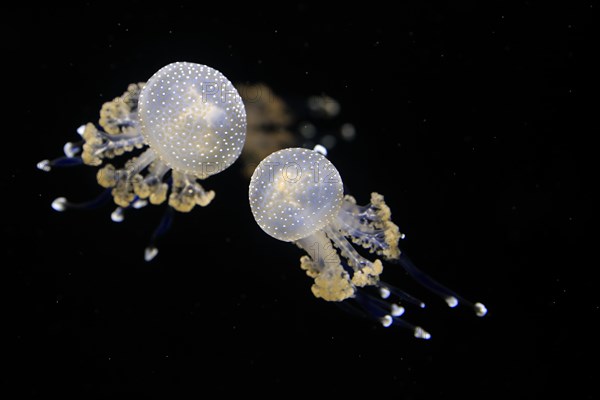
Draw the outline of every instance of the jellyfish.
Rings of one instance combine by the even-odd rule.
[[[100,167],[105,161],[126,155],[130,157],[120,169],[107,162],[97,173],[97,182],[105,188],[118,207],[112,214],[112,220],[121,222],[125,208],[141,208],[149,203],[156,205],[167,202],[170,210],[188,213],[197,205],[205,207],[216,197],[214,191],[205,189],[199,182],[226,169],[236,161],[243,148],[246,132],[246,111],[240,95],[232,84],[222,73],[208,66],[187,62],[174,62],[160,69],[145,83],[130,84],[124,94],[102,105],[98,125],[90,123],[77,129],[83,140],[77,143],[67,143],[64,147],[65,156],[52,160],[44,160],[38,163],[38,169],[49,171],[54,167],[83,164]],[[108,195],[104,194],[100,200],[82,204],[71,203],[62,196],[53,201],[52,206],[57,211],[94,206]],[[168,223],[166,216],[153,235],[150,246],[146,247],[145,258],[148,262],[159,252],[153,242]]]
[[[410,329],[417,338],[428,339],[432,336],[421,327],[413,325],[399,318],[405,311],[403,304],[413,304],[424,308],[424,303],[407,293],[381,280],[384,265],[379,258],[372,260],[361,255],[354,246],[361,247],[388,262],[399,264],[417,281],[445,299],[450,308],[463,304],[473,309],[478,316],[484,316],[487,311],[483,304],[470,302],[434,280],[415,267],[399,248],[399,240],[404,238],[397,225],[392,222],[390,209],[386,204],[382,195],[373,192],[368,205],[358,206],[354,197],[343,194],[343,184],[339,172],[325,156],[326,152],[322,146],[312,150],[301,148],[288,148],[273,153],[261,161],[253,173],[249,187],[249,199],[252,213],[258,225],[268,234],[278,240],[294,243],[308,254],[301,257],[300,266],[314,282],[311,287],[313,295],[326,301],[337,302],[354,301],[352,308],[378,321],[385,327],[396,325]]]

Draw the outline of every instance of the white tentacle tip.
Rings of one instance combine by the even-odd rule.
[[[392,325],[393,320],[392,316],[388,315],[384,315],[380,320],[382,326],[386,328]]]
[[[64,197],[58,197],[60,198],[56,198],[51,204],[51,207],[56,211],[61,212],[65,211],[66,207],[67,199]]]
[[[147,263],[148,262],[155,258],[158,253],[158,249],[156,247],[150,246],[145,249],[144,255],[144,259]]]
[[[117,207],[111,214],[111,220],[114,222],[120,223],[121,222],[124,220],[124,215],[123,208],[119,207]]]
[[[323,156],[327,156],[328,152],[326,147],[320,144],[316,144],[313,150],[323,155]]]
[[[455,308],[458,304],[458,300],[457,298],[453,296],[450,296],[445,298],[446,303],[447,303],[450,308]]]
[[[148,203],[147,201],[142,199],[137,199],[132,205],[132,207],[136,209],[140,209],[146,206]]]
[[[391,293],[389,289],[385,287],[380,287],[379,290],[380,297],[383,299],[388,299]]]
[[[476,314],[478,317],[482,317],[486,315],[488,310],[487,309],[484,304],[478,302],[474,304],[474,306]]]
[[[390,312],[393,317],[399,317],[403,315],[405,311],[404,307],[400,306],[396,304],[392,304],[391,306],[391,310]]]
[[[414,335],[415,337],[421,339],[428,340],[431,338],[431,334],[430,334],[422,328],[417,326],[416,328],[415,326]]]
[[[46,159],[37,163],[37,167],[38,169],[43,171],[48,172],[51,170],[50,161],[51,160]]]
[[[85,131],[85,127],[86,127],[85,125],[81,125],[81,126],[77,128],[77,132],[80,136],[84,136],[83,135]]]
[[[65,155],[66,156],[70,158],[74,157],[79,151],[81,149],[75,145],[71,142],[67,142],[63,147],[63,151]]]

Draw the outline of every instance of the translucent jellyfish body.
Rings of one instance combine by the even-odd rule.
[[[38,168],[48,171],[53,167],[82,163],[98,167],[107,159],[112,159],[138,149],[137,156],[128,158],[122,169],[108,163],[98,171],[97,178],[100,185],[110,190],[115,203],[119,206],[112,215],[115,221],[122,220],[124,208],[142,206],[148,203],[160,204],[168,200],[169,207],[181,212],[190,212],[196,205],[207,206],[216,194],[212,191],[206,191],[198,182],[227,168],[238,158],[244,145],[246,130],[246,113],[241,97],[228,79],[218,71],[208,66],[186,62],[176,62],[163,67],[145,83],[132,84],[123,95],[102,105],[98,125],[89,123],[79,128],[78,132],[84,139],[79,143],[67,143],[64,148],[65,156],[51,161],[46,159],[38,164]],[[52,207],[59,211],[80,206],[68,202],[65,198],[57,198]],[[156,249],[150,248],[150,255],[155,254]]]
[[[430,278],[415,267],[400,251],[398,243],[404,236],[391,220],[391,211],[380,194],[372,193],[370,205],[358,206],[354,198],[343,194],[343,184],[337,169],[319,152],[301,148],[291,148],[278,151],[265,158],[256,168],[250,182],[249,197],[252,212],[259,226],[267,233],[276,239],[294,243],[309,254],[301,258],[301,267],[314,282],[311,288],[314,295],[327,301],[339,302],[353,298],[365,314],[376,318],[386,327],[395,323],[412,329],[416,337],[427,339],[431,336],[422,328],[411,325],[398,318],[405,312],[401,301],[424,307],[424,303],[379,279],[384,269],[381,260],[376,259],[372,261],[362,256],[351,242],[391,262],[398,263],[418,281],[444,298],[451,308],[461,303],[472,307],[479,316],[485,315],[487,309],[480,303],[473,304]]]

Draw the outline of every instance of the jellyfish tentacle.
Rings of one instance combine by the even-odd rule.
[[[51,203],[51,207],[56,211],[61,212],[69,210],[86,210],[95,209],[107,203],[111,197],[111,193],[110,189],[106,189],[99,195],[95,198],[91,200],[79,203],[72,202],[68,201],[65,197],[58,197]]]
[[[400,232],[398,227],[391,219],[391,212],[389,208],[386,204],[383,196],[375,192],[371,193],[371,202],[363,207],[356,204],[356,200],[350,195],[345,196],[336,222],[339,229],[356,244],[359,245],[373,253],[383,256],[385,260],[397,258],[400,254],[398,244],[399,240],[404,238],[404,234]]]
[[[152,149],[146,149],[139,157],[135,157],[129,160],[122,169],[116,169],[112,164],[108,164],[103,168],[98,171],[97,176],[98,183],[102,186],[108,188],[112,188],[112,192],[115,203],[122,207],[128,207],[136,198],[136,185],[139,180],[139,173],[148,167],[157,157]]]
[[[174,213],[174,209],[172,207],[168,206],[159,223],[153,232],[148,245],[144,251],[144,258],[146,262],[148,262],[155,258],[158,253],[158,248],[156,244],[159,239],[166,234],[166,233],[170,228],[173,222]]]
[[[169,205],[178,211],[183,212],[188,212],[192,210],[195,205],[206,206],[215,198],[215,192],[211,190],[207,192],[196,180],[198,179],[193,175],[173,170],[173,183],[171,195],[169,197]]]
[[[352,283],[356,286],[361,287],[375,285],[379,282],[379,276],[383,271],[383,267],[380,260],[376,260],[372,262],[361,256],[339,231],[329,226],[324,229],[325,234],[333,241],[335,246],[339,249],[342,256],[343,257],[348,260],[348,265],[353,268]]]
[[[112,135],[100,130],[92,123],[85,124],[83,135],[85,142],[83,146],[83,151],[81,156],[85,164],[93,166],[99,166],[104,158],[111,158],[122,155],[127,152],[131,152],[135,148],[142,148],[144,144],[144,138],[139,132],[137,128],[131,128],[122,133]]]
[[[149,199],[150,203],[155,205],[163,203],[166,199],[169,185],[163,182],[163,179],[170,169],[166,164],[159,159],[155,159],[148,167],[148,173],[144,176],[138,173],[132,179],[133,188],[135,193],[142,199]]]
[[[83,158],[79,155],[83,149],[84,139],[76,142],[67,142],[63,147],[63,151],[64,155],[53,159],[46,159],[37,163],[37,168],[48,173],[52,168],[57,167],[61,168],[77,166],[83,164]]]
[[[477,316],[482,317],[487,314],[487,308],[480,302],[473,303],[435,280],[415,266],[409,258],[403,253],[397,261],[410,276],[422,285],[441,297],[445,300],[449,307],[453,308],[460,304],[472,309],[473,309]]]
[[[393,326],[408,330],[417,338],[427,340],[431,338],[431,335],[421,327],[412,324],[400,317],[404,315],[405,309],[400,305],[396,303],[383,301],[365,290],[357,291],[352,303],[352,309],[360,312],[362,316],[372,319],[377,320],[383,327],[387,328]]]
[[[115,98],[111,101],[104,103],[100,111],[99,125],[110,135],[116,135],[131,127],[134,127],[138,125],[137,109],[140,95],[145,83],[135,83],[129,85],[126,91],[120,96]]]
[[[61,168],[77,166],[83,164],[83,160],[79,157],[71,157],[63,156],[52,160],[47,159],[41,161],[37,163],[37,168],[46,172],[49,172],[51,169],[56,167]]]
[[[386,282],[382,282],[380,281],[378,285],[382,298],[386,298],[392,295],[403,301],[414,305],[420,308],[425,308],[426,304],[422,301],[414,296]]]

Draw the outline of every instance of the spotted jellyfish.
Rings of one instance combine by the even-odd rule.
[[[138,155],[127,160],[121,169],[108,162],[97,172],[97,182],[108,191],[98,200],[82,204],[71,203],[62,196],[53,201],[52,206],[57,211],[92,207],[111,194],[117,206],[111,218],[118,223],[123,219],[125,209],[142,207],[149,203],[157,205],[168,201],[168,211],[190,212],[196,205],[204,207],[212,201],[215,195],[214,191],[204,189],[199,182],[228,168],[240,156],[246,136],[246,112],[241,97],[230,81],[220,72],[208,66],[187,62],[174,62],[160,69],[145,83],[131,84],[124,94],[102,105],[98,125],[90,123],[77,129],[83,140],[77,143],[67,143],[64,147],[65,156],[52,160],[44,160],[38,163],[38,169],[49,171],[54,167],[77,165],[101,166],[104,161],[137,151]],[[159,252],[153,243],[168,224],[166,216],[153,235],[150,246],[146,247],[145,260],[150,261]]]
[[[380,194],[372,192],[370,204],[360,207],[352,196],[343,194],[343,184],[339,172],[325,156],[326,150],[318,146],[317,151],[301,148],[289,148],[275,152],[262,160],[253,173],[249,188],[249,198],[252,212],[257,223],[266,233],[278,240],[294,243],[308,254],[300,258],[301,267],[314,281],[311,288],[313,295],[326,301],[341,302],[353,299],[353,308],[362,314],[376,319],[385,327],[396,325],[410,329],[417,338],[428,339],[432,336],[421,327],[412,325],[399,318],[405,310],[401,303],[412,303],[420,307],[426,306],[423,302],[380,279],[384,267],[380,259],[371,260],[362,256],[350,242],[380,256],[387,261],[399,264],[417,281],[444,298],[451,308],[461,303],[472,308],[478,316],[484,316],[487,311],[483,304],[470,302],[437,282],[416,268],[400,250],[398,244],[404,236],[391,219],[391,211]]]

